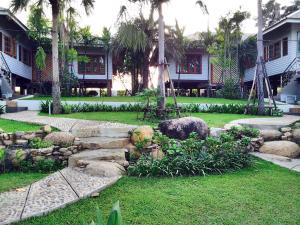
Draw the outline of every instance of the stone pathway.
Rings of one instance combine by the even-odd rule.
[[[280,128],[288,126],[298,121],[300,121],[300,116],[286,115],[282,116],[284,117],[277,117],[279,118],[274,117],[270,118],[252,118],[235,120],[230,122],[229,124],[236,124],[245,125],[253,128],[262,129],[280,129]]]
[[[253,155],[264,160],[271,162],[282,167],[287,168],[294,171],[300,172],[300,159],[293,159],[281,156],[274,155],[270,154],[268,154],[257,152],[252,152],[254,153],[250,153]]]
[[[41,116],[38,115],[39,111],[22,111],[24,112],[11,113],[3,114],[2,113],[1,118],[6,119],[19,121],[39,124],[44,125],[49,125],[63,131],[69,132],[73,129],[91,126],[101,126],[105,128],[111,128],[109,127],[115,128],[120,127],[128,127],[129,125],[119,123],[109,122],[94,121],[78,119],[64,118]]]
[[[68,204],[74,203],[80,199],[88,197],[94,193],[96,193],[115,183],[120,177],[97,177],[88,175],[70,168],[66,168],[54,173],[41,180],[34,183],[26,187],[7,192],[0,193],[0,225],[8,224],[31,217],[43,215],[56,209],[64,207]]]

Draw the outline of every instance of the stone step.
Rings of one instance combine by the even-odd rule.
[[[109,161],[113,161],[122,162],[126,161],[125,157],[125,153],[126,149],[98,149],[96,150],[89,150],[83,151],[74,155],[70,156],[69,161],[69,167],[76,167],[80,166],[81,163],[80,162],[85,160],[102,161],[100,160]]]
[[[129,137],[129,132],[135,129],[138,126],[131,126],[117,127],[113,127],[93,126],[87,126],[89,127],[79,128],[73,128],[71,132],[72,132],[73,135],[80,138],[93,137],[105,137],[118,138],[122,138]]]
[[[127,145],[128,145],[130,141],[129,138],[122,138],[102,137],[84,137],[86,138],[81,138],[75,142],[76,145],[80,145],[83,149],[88,149],[92,150],[101,149],[118,149],[123,148]]]

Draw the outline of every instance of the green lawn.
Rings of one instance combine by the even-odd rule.
[[[0,192],[3,192],[18,188],[20,188],[30,184],[46,176],[46,174],[36,173],[24,173],[10,172],[12,173],[8,173],[0,174]]]
[[[0,128],[4,130],[6,132],[26,131],[34,131],[39,130],[41,126],[39,125],[27,123],[15,121],[3,119],[0,119]]]
[[[196,97],[177,97],[177,101],[180,103],[202,103],[223,104],[229,104],[233,103],[238,104],[238,103],[245,104],[247,100],[234,100],[219,98]],[[127,96],[117,96],[115,97],[62,97],[62,100],[75,101],[90,101],[109,102],[135,102],[139,101],[139,98],[135,97]],[[23,100],[44,100],[51,99],[51,97],[33,97],[31,98],[27,98]],[[167,101],[172,103],[173,102],[173,98],[169,97],[168,96]]]
[[[147,125],[156,126],[158,123],[153,123],[137,119],[137,112],[86,112],[84,113],[65,114],[61,115],[51,115],[54,117],[65,117],[69,118],[82,119],[100,121],[105,121],[118,122],[127,124],[140,125]],[[229,122],[233,120],[245,118],[254,118],[259,116],[246,115],[240,114],[228,114],[208,113],[193,113],[190,115],[201,118],[207,122],[210,127],[222,127]],[[138,117],[142,117],[141,113]],[[45,113],[40,115],[46,115]]]
[[[62,209],[56,211],[46,216],[29,219],[18,224],[25,225],[71,225],[88,224],[96,217],[96,207],[100,208],[106,219],[114,202],[120,201],[124,224],[147,225],[158,224],[162,225],[193,224],[271,224],[300,224],[300,173],[292,172],[267,162],[258,160],[256,167],[225,175],[215,175],[204,177],[162,178],[142,178],[124,177],[116,184],[102,192],[99,197],[86,199]]]

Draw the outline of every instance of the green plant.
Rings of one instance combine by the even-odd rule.
[[[35,149],[43,148],[47,148],[53,146],[53,143],[49,141],[42,140],[41,138],[37,137],[36,137],[32,139],[29,144],[29,147]]]
[[[2,171],[5,172],[5,165],[6,151],[4,148],[0,148],[0,165],[2,165]],[[0,171],[1,173],[1,169]]]
[[[109,225],[120,225],[124,224],[122,222],[121,209],[120,211],[119,201],[118,201],[114,204],[109,216],[108,221],[106,224]],[[93,221],[89,224],[92,225],[105,225],[102,215],[101,211],[97,208],[97,217],[96,222]]]
[[[240,87],[238,83],[237,81],[236,83],[236,79],[231,78],[227,78],[224,83],[224,85],[221,89],[217,91],[217,97],[221,97],[227,99],[239,99],[241,97],[240,94]]]
[[[0,105],[0,114],[4,114],[6,110],[6,106],[4,105]]]
[[[29,160],[25,160],[20,162],[20,166],[19,170],[23,172],[36,172],[47,173],[56,171],[63,168],[63,166],[60,162],[50,159],[41,159],[43,160],[38,160],[34,162],[35,161]]]

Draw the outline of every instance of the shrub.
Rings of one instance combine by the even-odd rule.
[[[32,139],[29,144],[29,147],[34,149],[47,148],[53,146],[53,143],[49,141],[42,140],[41,138],[37,137],[36,137]]]
[[[50,159],[42,159],[44,160],[39,160],[35,162],[31,160],[24,160],[20,162],[20,166],[19,170],[23,172],[36,172],[47,173],[56,171],[63,168],[63,166],[60,162]]]
[[[224,83],[224,85],[221,89],[217,91],[217,97],[219,97],[227,99],[239,99],[241,97],[240,94],[240,87],[238,83],[237,83],[235,79],[231,78],[227,78]]]
[[[251,165],[251,157],[248,153],[248,147],[252,137],[258,137],[258,131],[250,128],[243,128],[239,130],[232,128],[229,132],[221,134],[219,138],[209,137],[205,140],[199,140],[193,132],[187,140],[181,141],[170,139],[165,136],[160,134],[156,134],[154,139],[156,143],[160,145],[165,154],[165,156],[160,160],[156,160],[148,156],[144,155],[136,162],[136,164],[128,168],[128,174],[132,176],[176,176],[199,175],[204,175],[214,173],[223,173],[229,171],[234,171]]]

